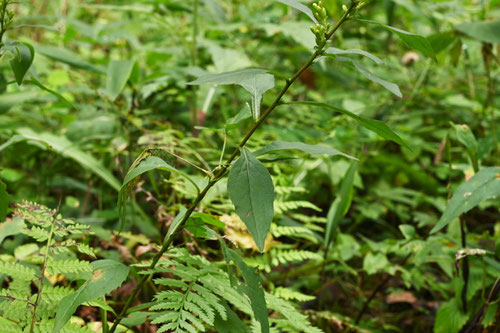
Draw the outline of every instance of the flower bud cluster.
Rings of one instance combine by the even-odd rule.
[[[316,4],[315,2],[313,5],[314,11],[314,15],[318,22],[315,26],[311,26],[311,30],[316,38],[316,43],[317,47],[323,46],[326,42],[326,36],[331,27],[330,23],[327,22],[328,18],[326,10],[321,0]]]

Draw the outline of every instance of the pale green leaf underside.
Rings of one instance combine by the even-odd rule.
[[[338,56],[334,59],[344,62],[351,62],[354,66],[357,71],[370,80],[376,83],[381,85],[389,91],[398,97],[402,98],[402,94],[400,90],[398,85],[394,83],[386,81],[376,76],[366,69],[353,59],[345,57]]]
[[[325,53],[335,55],[353,54],[360,55],[367,57],[372,60],[377,64],[382,64],[383,60],[370,53],[363,50],[355,49],[350,49],[346,50],[338,49],[333,47],[329,47],[325,52]]]
[[[296,9],[305,14],[315,23],[317,24],[318,22],[316,18],[314,16],[312,12],[308,7],[301,3],[295,0],[275,0],[277,1],[291,7]]]
[[[306,153],[313,155],[326,155],[331,156],[340,155],[350,159],[357,159],[333,148],[325,146],[319,145],[313,145],[305,144],[301,142],[294,142],[276,141],[252,153],[255,156],[259,156],[263,155],[267,153],[285,150],[299,150]]]

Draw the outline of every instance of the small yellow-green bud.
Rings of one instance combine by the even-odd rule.
[[[342,8],[344,12],[347,12],[348,10],[347,6],[345,4],[341,6],[343,7]]]

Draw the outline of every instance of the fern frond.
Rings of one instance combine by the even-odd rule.
[[[275,186],[275,193],[281,195],[288,195],[294,193],[303,193],[308,192],[306,191],[308,190],[303,187],[283,186]]]
[[[304,294],[285,287],[277,287],[274,292],[274,295],[283,299],[288,300],[295,300],[303,302],[314,300],[316,297]]]
[[[306,201],[291,201],[281,202],[277,201],[274,206],[275,210],[275,213],[280,214],[287,211],[303,208],[304,208],[312,209],[321,213],[322,209],[310,202]]]
[[[298,238],[303,238],[309,240],[314,243],[318,243],[319,241],[314,235],[314,234],[308,227],[298,226],[285,226],[277,225],[273,223],[270,230],[271,234],[276,238],[284,236]]]
[[[323,331],[313,326],[309,323],[308,318],[297,310],[288,302],[272,294],[266,293],[266,301],[268,308],[273,310],[281,314],[287,321],[280,320],[276,322],[277,326],[281,328],[285,332],[293,332],[316,333],[323,333]]]
[[[59,330],[59,333],[96,333],[87,327],[78,325],[74,323],[68,322],[63,328]],[[54,321],[52,320],[42,319],[42,321],[35,324],[34,333],[53,333]]]
[[[81,261],[77,259],[70,259],[66,260],[47,260],[47,272],[52,275],[59,274],[71,273],[88,272],[92,272],[92,267],[88,261]]]
[[[0,273],[10,276],[14,279],[18,279],[26,281],[30,281],[34,279],[36,273],[34,269],[27,267],[15,262],[5,262],[1,261],[0,264]]]
[[[49,235],[49,231],[40,227],[36,226],[32,226],[31,228],[23,228],[22,233],[28,236],[33,238],[37,241],[39,242],[43,242],[47,240]]]
[[[22,332],[22,328],[19,324],[12,321],[6,319],[2,317],[0,317],[0,326],[2,330],[2,333],[17,333]]]

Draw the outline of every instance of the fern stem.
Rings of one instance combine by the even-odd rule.
[[[58,205],[54,213],[50,231],[48,236],[47,243],[44,255],[43,263],[39,280],[39,284],[38,289],[37,296],[33,306],[33,312],[30,329],[30,333],[33,333],[35,325],[36,319],[36,313],[40,298],[42,293],[43,287],[43,280],[45,272],[47,265],[47,260],[50,246],[52,239],[54,233],[55,225],[62,201],[62,196],[59,200]]]
[[[204,198],[208,192],[226,173],[234,159],[240,154],[240,148],[244,147],[247,142],[271,113],[280,103],[282,98],[287,92],[294,82],[313,64],[316,59],[322,55],[328,40],[330,40],[335,33],[340,27],[344,23],[349,19],[349,15],[355,10],[360,1],[353,0],[350,5],[341,18],[330,31],[326,34],[324,42],[317,46],[317,50],[311,56],[295,73],[291,78],[287,80],[285,85],[272,103],[253,126],[235,149],[225,164],[216,169],[213,176],[203,190],[199,193],[194,202],[186,212],[178,226],[179,229],[187,221],[198,205]],[[138,293],[142,288],[147,279],[147,276],[142,276],[126,302],[124,307],[116,318],[109,332],[114,333],[117,326],[126,314],[132,302],[136,297]],[[154,268],[162,256],[168,249],[173,241],[173,237],[165,237],[160,251],[154,257],[148,269]]]

